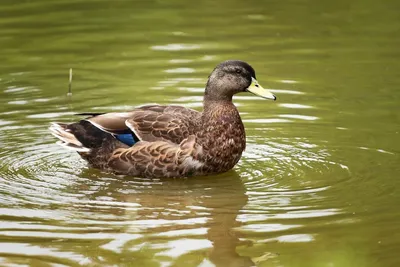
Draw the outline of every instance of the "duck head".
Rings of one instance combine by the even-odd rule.
[[[232,100],[233,95],[242,92],[250,92],[263,98],[267,99],[276,100],[276,96],[272,94],[269,90],[265,89],[258,83],[254,69],[247,63],[239,60],[229,60],[223,62],[216,66],[216,67],[210,75],[207,84],[205,92],[205,96],[207,99],[218,100]]]

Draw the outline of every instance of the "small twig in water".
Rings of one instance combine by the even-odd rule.
[[[67,96],[71,96],[72,94],[72,68],[70,68],[69,73],[69,83],[68,92]]]

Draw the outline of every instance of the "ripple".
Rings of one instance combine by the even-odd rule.
[[[292,80],[280,80],[281,83],[292,84],[298,83],[298,81]]]
[[[192,50],[196,50],[201,48],[201,45],[195,44],[166,44],[168,45],[163,45],[151,46],[152,51],[153,50],[164,51],[177,51]]]
[[[298,95],[302,95],[306,93],[303,92],[294,90],[278,89],[268,89],[274,93],[279,94],[283,94]]]
[[[56,98],[39,98],[32,100],[35,102],[43,103],[44,102],[48,102],[55,99]]]
[[[32,114],[25,117],[29,118],[56,118],[64,116],[73,115],[76,113],[74,112],[52,112],[50,113]]]
[[[77,253],[60,251],[55,248],[46,248],[40,245],[34,245],[24,244],[13,242],[0,242],[0,254],[11,255],[19,255],[30,256],[30,257],[34,256],[38,258],[37,262],[39,262],[43,259],[48,262],[52,262],[60,264],[60,263],[64,263],[76,265],[78,263],[75,260],[83,262],[86,259]],[[69,260],[73,258],[74,260]]]
[[[8,104],[13,105],[23,105],[28,103],[28,101],[26,100],[17,100],[13,101],[9,101]]]
[[[170,69],[164,70],[164,72],[169,73],[194,73],[195,71],[195,69],[191,68],[176,68],[174,69]]]
[[[260,123],[284,123],[293,122],[290,120],[284,119],[272,118],[270,119],[247,119],[243,120],[243,122]]]
[[[203,94],[205,89],[203,88],[205,87],[178,87],[177,89],[179,90],[186,91],[190,92]]]
[[[8,125],[14,123],[13,121],[9,121],[3,120],[0,119],[0,126]]]
[[[394,152],[392,152],[382,149],[375,148],[359,147],[359,149],[366,150],[370,150],[385,154],[396,155]]]
[[[277,105],[285,108],[296,109],[309,109],[314,107],[311,106],[302,104],[288,103],[281,103]]]
[[[205,82],[204,79],[198,78],[184,78],[176,77],[178,78],[173,78],[165,80],[160,81],[158,82],[159,86],[165,87],[168,86],[175,86],[182,83],[187,84],[202,84],[202,86]]]
[[[174,258],[176,258],[189,253],[193,251],[208,249],[212,248],[213,246],[211,242],[207,240],[185,238],[185,239],[178,240],[174,240],[169,242],[163,246],[157,248],[163,248],[164,250],[163,252],[157,253],[157,256],[168,256]]]
[[[311,116],[295,114],[280,114],[277,116],[284,118],[297,119],[302,120],[313,121],[319,119],[319,118],[315,116]]]
[[[329,151],[322,144],[314,144],[305,138],[287,139],[281,137],[274,140],[269,140],[267,144],[262,143],[262,139],[255,138],[248,146],[240,166],[243,174],[247,177],[245,183],[249,200],[247,206],[237,218],[246,225],[239,229],[245,231],[254,230],[250,227],[257,227],[266,232],[284,231],[293,227],[303,227],[292,222],[300,220],[310,220],[314,218],[326,218],[338,216],[343,212],[340,207],[328,207],[319,205],[334,186],[349,180],[350,176],[347,166],[332,160]],[[281,223],[276,226],[278,230],[263,223],[271,222],[274,227],[277,221]],[[325,180],[326,174],[337,179]]]
[[[267,6],[231,5],[226,9],[216,3],[211,5],[182,2],[165,3],[158,1],[134,2],[78,1],[2,1],[2,37],[3,73],[1,78],[0,165],[0,266],[285,266],[301,264],[308,266],[367,266],[379,261],[385,266],[397,266],[396,241],[399,196],[396,175],[399,171],[398,134],[396,62],[397,45],[393,38],[398,26],[392,23],[399,12],[377,1],[373,9],[352,7],[353,28],[343,30],[350,14],[322,4],[302,9],[289,19],[280,19],[299,6],[289,0],[265,15]],[[267,102],[243,93],[237,98],[247,131],[247,149],[238,165],[227,173],[191,179],[145,179],[112,175],[89,167],[78,155],[58,147],[47,129],[49,122],[55,119],[66,122],[74,119],[71,111],[82,111],[87,108],[100,111],[129,109],[146,101],[201,107],[203,94],[209,67],[231,57],[243,57],[255,66],[258,73],[271,73],[270,79],[276,86],[277,102]],[[66,99],[68,80],[65,69],[77,69],[73,87],[74,97]],[[390,14],[382,20],[369,20],[367,14],[382,15]],[[381,87],[378,94],[365,94]],[[213,25],[210,31],[198,25]],[[33,36],[34,44],[24,41]],[[368,22],[383,24],[377,28]],[[368,81],[367,76],[379,78]]]
[[[194,62],[193,61],[192,59],[172,59],[168,61],[173,64],[182,64]]]
[[[88,168],[85,162],[76,154],[60,149],[44,127],[54,117],[72,115],[68,112],[28,114],[32,122],[40,121],[40,126],[28,124],[23,132],[17,122],[2,127],[4,135],[0,137],[0,142],[5,144],[0,155],[0,175],[5,178],[0,185],[0,199],[6,206],[0,207],[0,237],[6,245],[13,239],[14,249],[31,249],[30,253],[0,249],[1,255],[40,257],[47,262],[58,262],[68,256],[73,257],[65,265],[81,264],[104,266],[111,265],[113,260],[106,257],[98,258],[97,255],[107,255],[111,252],[121,256],[143,255],[143,249],[152,259],[170,264],[180,257],[195,253],[206,253],[212,257],[219,257],[220,250],[230,255],[236,252],[236,247],[227,244],[263,244],[271,242],[286,243],[314,242],[318,237],[311,227],[323,225],[333,221],[343,224],[355,222],[341,218],[345,213],[341,207],[330,203],[325,196],[339,184],[350,180],[347,166],[333,160],[329,148],[321,142],[300,137],[293,138],[273,137],[266,140],[251,128],[246,152],[236,170],[214,177],[199,177],[195,179],[171,180],[135,178],[116,176]],[[275,118],[269,119],[248,119],[243,121],[251,123],[296,123],[295,119]],[[202,103],[197,97],[179,99],[187,103]],[[116,106],[116,110],[130,109],[125,106]],[[41,243],[41,248],[37,251],[34,243]],[[93,245],[98,248],[95,254],[92,249]],[[256,128],[265,131],[264,126]],[[327,173],[331,179],[326,179]]]
[[[291,243],[306,242],[310,242],[315,240],[315,238],[313,235],[307,234],[294,234],[292,235],[284,235],[274,238],[263,240],[263,242],[272,242]]]
[[[24,93],[30,93],[40,91],[39,89],[31,87],[24,87],[12,86],[8,86],[7,89],[4,90],[5,93],[19,93],[17,94]]]
[[[127,248],[131,253],[140,252],[144,245],[156,259],[172,262],[175,257],[200,250],[210,250],[216,240],[220,240],[219,232],[231,229],[230,225],[241,207],[245,205],[247,199],[242,182],[237,175],[226,174],[217,179],[200,178],[195,180],[165,180],[136,178],[126,179],[87,168],[77,154],[62,150],[54,144],[54,140],[45,129],[34,127],[29,130],[29,135],[14,127],[5,130],[5,136],[14,136],[13,140],[7,139],[6,148],[1,152],[0,173],[5,179],[0,185],[0,195],[8,207],[0,207],[0,238],[6,242],[10,240],[21,240],[21,244],[15,243],[14,249],[31,249],[29,254],[0,248],[1,255],[10,255],[30,257],[39,257],[48,262],[58,262],[65,257],[73,257],[67,264],[76,264],[109,265],[109,259],[95,257],[89,248],[93,246],[98,247],[98,251],[111,251],[124,254]],[[228,244],[237,238],[228,235],[222,239]],[[42,245],[37,251],[33,241]],[[38,116],[43,119],[51,119],[52,116]],[[81,248],[74,246],[78,241]],[[232,220],[224,221],[232,215]],[[205,233],[210,239],[204,239]]]
[[[247,15],[247,18],[251,20],[265,20],[267,17],[265,15],[259,14],[251,14]]]

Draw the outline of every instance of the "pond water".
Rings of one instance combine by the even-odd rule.
[[[400,134],[400,1],[274,1],[164,1],[46,0],[28,1],[1,0],[0,8],[0,266],[341,266],[400,266]],[[91,168],[75,153],[59,147],[47,129],[51,121],[69,122],[79,119],[73,113],[124,110],[146,103],[179,104],[201,110],[203,90],[207,77],[216,64],[227,59],[246,60],[255,68],[259,82],[278,96],[278,102],[267,101],[248,94],[238,95],[235,99],[246,128],[247,148],[240,162],[232,171],[216,176],[169,180],[114,176]],[[73,69],[72,97],[67,97],[69,68]]]

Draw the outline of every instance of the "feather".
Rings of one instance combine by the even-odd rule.
[[[129,146],[133,146],[138,141],[137,137],[130,133],[128,134],[120,134],[115,136],[118,140],[125,144]]]
[[[53,122],[49,128],[50,132],[56,137],[61,140],[60,141],[56,143],[67,148],[80,152],[88,152],[91,150],[90,149],[86,147],[76,138],[74,134],[71,133],[67,127],[69,125],[60,123],[55,123]]]

